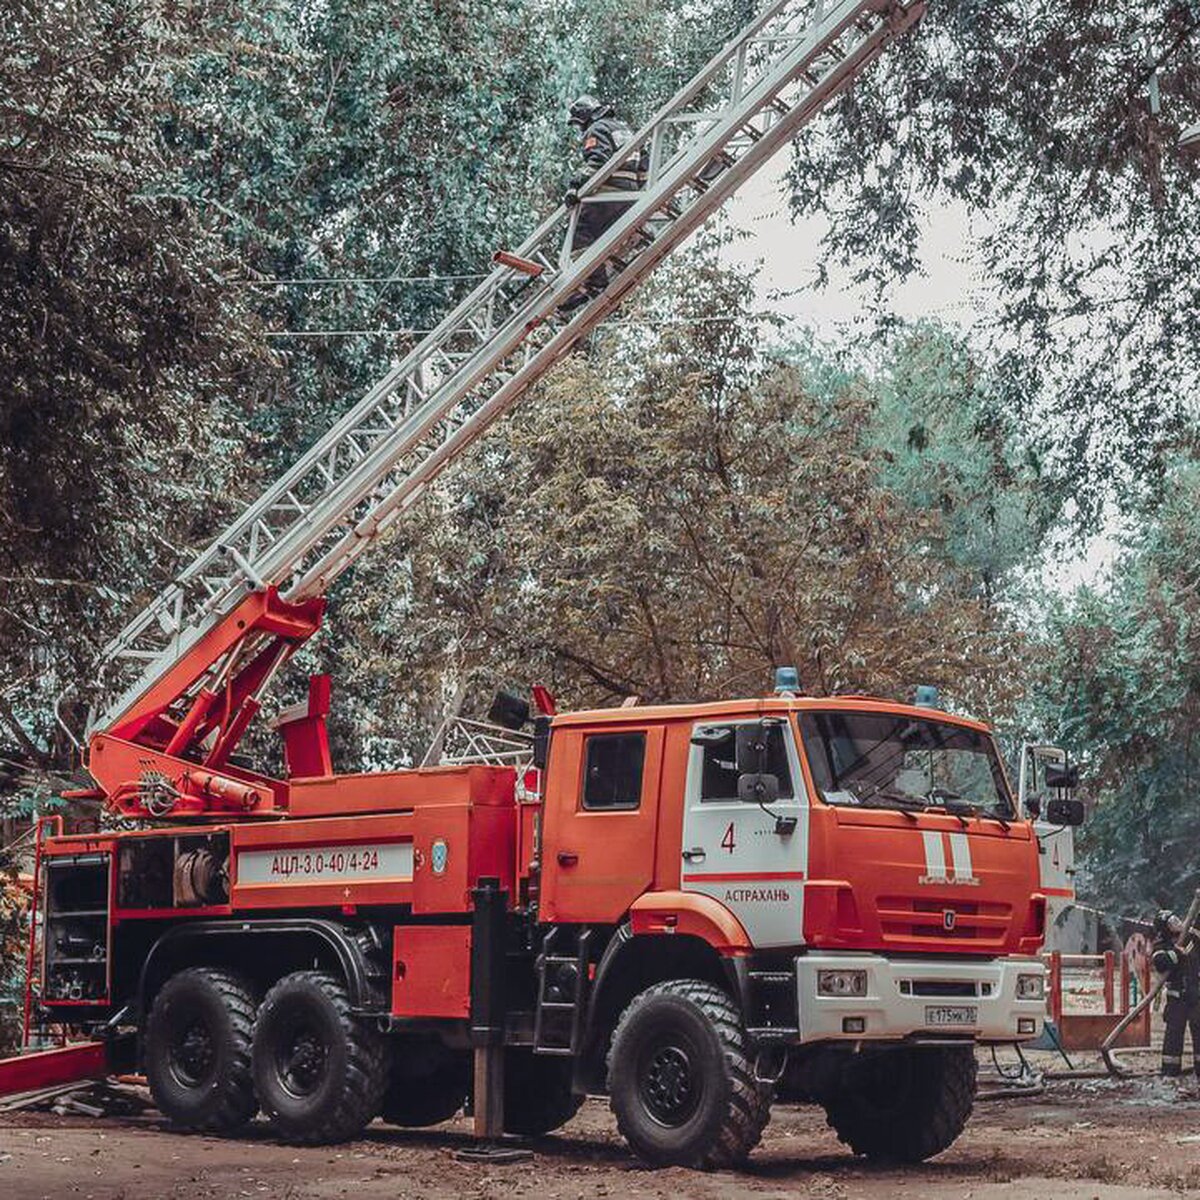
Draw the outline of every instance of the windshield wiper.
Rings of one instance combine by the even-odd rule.
[[[981,820],[985,817],[995,820],[1001,824],[1006,833],[1011,826],[1004,815],[995,809],[988,808],[957,793],[941,788],[933,788],[927,795],[930,800],[936,798],[945,801],[944,810],[950,815],[957,817],[965,828],[970,823],[965,819],[969,814],[977,820]]]
[[[962,828],[969,828],[970,822],[967,818],[969,814],[978,817],[978,809],[968,801],[963,800],[960,796],[952,800],[946,800],[943,805],[944,811],[958,820]]]
[[[925,807],[922,801],[909,796],[898,793],[881,791],[875,793],[868,799],[861,802],[865,805],[899,811],[915,823],[918,819],[915,811],[923,811]]]

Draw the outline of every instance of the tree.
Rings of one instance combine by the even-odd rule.
[[[916,682],[937,682],[962,706],[989,717],[1004,712],[1014,697],[1022,641],[1004,612],[985,603],[949,555],[943,515],[887,485],[890,463],[878,444],[879,388],[869,379],[840,377],[814,356],[792,363],[763,359],[750,282],[724,272],[703,254],[678,263],[625,328],[603,332],[587,354],[576,355],[441,483],[383,552],[361,567],[358,586],[333,615],[339,672],[357,696],[348,723],[411,753],[465,680],[486,697],[490,683],[547,683],[571,706],[612,703],[629,694],[656,702],[760,694],[776,665],[796,665],[805,689],[820,695],[849,690],[904,697]]]
[[[1029,607],[1029,597],[1020,594],[1030,565],[1036,562],[1047,537],[1063,513],[1068,494],[1062,476],[1039,443],[1038,435],[1009,404],[1006,384],[961,333],[953,333],[928,321],[896,331],[882,364],[872,445],[886,458],[883,480],[916,507],[935,509],[941,514],[946,553],[971,591],[986,604],[1005,603],[1013,610]]]
[[[1083,752],[1086,785],[1099,803],[1080,834],[1086,869],[1081,879],[1081,895],[1107,907],[1171,906],[1181,903],[1200,883],[1200,868],[1195,851],[1199,812],[1200,747],[1195,736],[1200,715],[1200,575],[1194,550],[1200,533],[1200,469],[1183,463],[1171,475],[1170,497],[1158,516],[1125,550],[1108,588],[1085,589],[1053,611],[1047,630],[1045,676],[1038,691],[1047,701],[1046,727],[1061,729],[1069,745]]]
[[[1095,519],[1107,495],[1133,506],[1161,496],[1165,464],[1194,437],[1189,403],[1200,369],[1199,164],[1176,149],[1179,130],[1200,116],[1200,69],[1196,52],[1200,8],[1189,0],[1160,0],[1140,5],[1099,5],[1073,0],[937,0],[919,26],[833,107],[830,120],[800,137],[790,177],[795,212],[829,217],[825,259],[854,265],[857,276],[879,287],[917,271],[921,222],[947,203],[961,205],[981,229],[976,248],[997,308],[989,343],[1000,357],[1012,411],[1037,418],[1072,480],[1074,498],[1085,521]]]
[[[190,33],[186,16],[151,21],[143,6],[123,0],[16,6],[0,31],[0,384],[0,655],[5,683],[0,692],[0,731],[43,764],[63,763],[67,746],[50,708],[57,692],[89,677],[95,651],[131,591],[160,582],[174,563],[161,547],[184,545],[224,515],[220,499],[242,470],[238,408],[226,394],[251,391],[263,364],[249,313],[218,284],[225,263],[219,240],[190,203],[160,187],[167,173],[156,125],[172,108],[166,80]]]

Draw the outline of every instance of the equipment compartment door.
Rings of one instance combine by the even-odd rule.
[[[734,728],[743,721],[699,722],[695,729],[730,729],[728,740],[690,747],[683,833],[681,877],[683,890],[700,892],[715,898],[736,915],[756,947],[795,946],[803,941],[803,889],[808,857],[808,808],[791,723],[781,722],[771,734],[767,764],[780,783],[780,799],[766,807],[738,801]]]
[[[663,727],[616,727],[597,730],[563,729],[554,733],[546,790],[547,797],[542,845],[543,881],[540,915],[544,921],[603,923],[619,921],[635,899],[646,891],[653,880],[657,815],[664,737]]]

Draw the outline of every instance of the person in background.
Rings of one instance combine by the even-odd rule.
[[[1165,1076],[1179,1076],[1182,1072],[1183,1050],[1186,1030],[1190,1029],[1194,1069],[1200,1078],[1200,956],[1193,941],[1189,939],[1185,946],[1179,946],[1179,939],[1184,932],[1182,920],[1172,912],[1162,909],[1154,919],[1155,938],[1151,953],[1151,962],[1157,972],[1165,977],[1164,1032],[1160,1073]]]

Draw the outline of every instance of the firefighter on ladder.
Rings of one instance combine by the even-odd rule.
[[[1194,1069],[1200,1078],[1200,957],[1192,940],[1182,947],[1178,943],[1183,931],[1183,923],[1177,915],[1162,909],[1156,916],[1154,922],[1155,941],[1152,949],[1151,960],[1155,970],[1166,977],[1165,990],[1164,1029],[1161,1072],[1165,1076],[1179,1076],[1182,1072],[1183,1050],[1186,1030],[1191,1029]]]
[[[632,138],[632,130],[625,122],[614,116],[613,107],[586,93],[573,102],[569,112],[569,124],[580,131],[583,167],[572,179],[563,203],[569,208],[579,206],[571,246],[573,255],[594,244],[635,202],[609,198],[640,190],[645,184],[647,164],[644,155],[635,151],[627,156],[608,177],[602,186],[581,205],[579,191],[595,173],[605,166],[613,156],[621,154]],[[609,280],[607,265],[603,264],[590,274],[584,284],[567,298],[560,308],[565,314],[573,311],[604,290]]]

